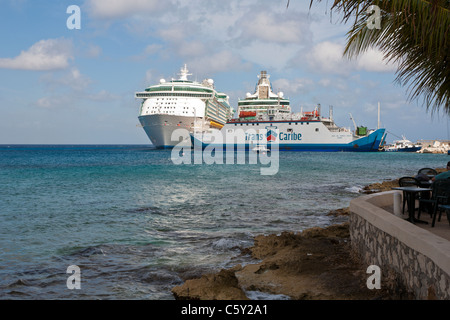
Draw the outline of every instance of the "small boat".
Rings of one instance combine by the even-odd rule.
[[[259,153],[263,153],[270,152],[270,149],[269,149],[262,145],[258,145],[253,148],[252,149],[253,152]]]
[[[393,144],[388,145],[384,146],[384,151],[389,152],[416,152],[420,150],[421,150],[422,146],[417,144],[413,144],[410,140],[407,140],[403,135],[402,138],[403,139],[394,141]]]

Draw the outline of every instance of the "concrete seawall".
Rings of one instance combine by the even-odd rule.
[[[435,299],[450,300],[450,242],[399,217],[384,209],[393,205],[394,194],[400,191],[388,191],[359,197],[350,202],[350,235],[352,247],[366,264],[379,266],[381,270],[381,285],[388,286],[391,291],[405,291],[415,299]]]

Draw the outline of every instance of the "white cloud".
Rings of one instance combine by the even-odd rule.
[[[36,104],[38,107],[46,109],[63,108],[70,104],[72,102],[70,97],[66,95],[54,95],[52,96],[44,97],[37,100]]]
[[[306,59],[310,68],[315,71],[322,73],[347,75],[351,72],[356,71],[383,72],[393,72],[397,69],[394,64],[383,61],[383,53],[376,49],[370,49],[360,55],[356,58],[350,60],[343,56],[344,49],[344,45],[335,42],[325,41],[315,45],[307,55]]]
[[[157,55],[161,55],[164,51],[163,49],[164,49],[163,45],[157,44],[150,44],[145,47],[141,52],[135,55],[129,57],[130,61],[141,62],[151,57],[155,58]]]
[[[157,12],[162,10],[167,6],[168,1],[155,0],[86,0],[86,6],[92,16],[99,18],[107,19],[122,18],[132,15],[139,14],[147,14]],[[149,17],[150,20],[154,17]]]
[[[369,49],[360,56],[357,61],[357,67],[359,70],[363,70],[371,72],[371,71],[376,72],[395,72],[397,68],[395,64],[391,63],[387,63],[386,61],[383,61],[383,54],[381,51],[374,49]]]
[[[234,51],[234,55],[241,58],[240,65],[246,61],[278,69],[284,68],[300,49],[312,43],[312,33],[307,12],[291,8],[286,11],[286,5],[267,1],[248,0],[214,1],[207,0],[183,1],[167,0],[163,1],[119,0],[110,1],[106,0],[86,0],[86,6],[91,16],[102,19],[108,19],[112,24],[119,19],[125,18],[124,27],[131,34],[142,37],[157,37],[158,51],[150,51],[143,54],[132,56],[133,60],[141,60],[149,55],[160,54],[160,48],[164,48],[164,58],[188,60],[189,57],[194,61],[197,57],[213,55],[224,57],[224,52]],[[224,64],[228,61],[219,61],[218,64]]]
[[[70,85],[75,85],[75,87],[85,87],[90,80],[86,77],[81,75],[80,71],[76,68],[72,68],[68,74],[63,83]]]
[[[159,30],[158,33],[161,37],[163,39],[166,41],[175,42],[179,42],[185,40],[191,32],[187,29],[191,29],[192,27],[185,24],[174,24],[176,25],[167,26]]]
[[[104,90],[99,91],[99,92],[86,95],[86,99],[98,102],[106,102],[120,99],[120,96],[117,95],[112,93],[105,90]]]
[[[86,56],[90,58],[96,58],[100,56],[102,52],[102,48],[100,46],[96,45],[90,45],[86,50]]]
[[[48,96],[43,97],[37,100],[35,104],[40,108],[49,109],[61,109],[76,108],[80,108],[84,105],[83,101],[93,101],[97,103],[114,101],[118,101],[121,97],[113,93],[109,92],[105,90],[101,90],[101,91],[93,93],[86,91],[84,91],[82,95],[75,91],[68,92],[64,93],[54,93]]]
[[[185,42],[181,43],[177,49],[179,55],[182,56],[201,56],[206,54],[207,50],[205,43],[197,40],[195,41]]]
[[[145,80],[145,85],[148,85],[152,83],[153,79],[153,72],[152,70],[148,70],[146,71]]]
[[[90,78],[82,74],[77,67],[72,67],[71,69],[66,71],[63,73],[48,73],[42,76],[41,81],[45,83],[49,88],[54,89],[57,87],[66,87],[71,88],[78,91],[83,90],[88,87],[88,85],[92,82]]]
[[[272,86],[275,92],[281,91],[286,95],[284,96],[288,95],[300,93],[304,93],[310,90],[314,83],[312,80],[308,79],[299,78],[291,80],[282,78],[283,79],[277,79],[272,82]]]
[[[92,81],[89,77],[81,73],[79,69],[75,67],[73,67],[68,70],[49,72],[40,77],[40,82],[46,86],[46,93],[47,95],[37,100],[35,103],[38,107],[47,109],[66,108],[73,108],[82,101],[87,101],[103,102],[121,99],[118,95],[112,93],[105,90],[101,90],[98,92],[93,92],[91,87]]]
[[[73,48],[71,40],[61,38],[59,39],[54,39],[42,40],[34,44],[27,50],[21,52],[16,58],[0,58],[0,68],[41,71],[46,70],[50,70],[63,69],[69,67],[69,60],[73,58],[72,54]]]
[[[163,49],[163,46],[159,44],[151,44],[147,46],[144,51],[146,55],[149,55],[157,53]]]
[[[328,78],[324,78],[318,81],[318,82],[321,86],[325,87],[329,87],[332,82],[332,80]]]
[[[287,45],[275,43],[271,43],[263,42],[258,40],[250,44],[239,49],[239,54],[247,61],[261,65],[272,70],[283,70],[291,60],[295,58],[300,48],[296,44],[291,45]]]
[[[305,14],[292,12],[286,13],[275,13],[265,10],[252,14],[244,15],[241,19],[236,22],[236,27],[231,29],[231,33],[235,32],[240,33],[238,40],[245,44],[256,40],[260,40],[264,42],[274,43],[289,44],[305,42],[311,35]]]
[[[228,50],[224,50],[219,52],[208,55],[195,58],[187,62],[189,69],[194,70],[198,74],[210,74],[216,72],[220,72],[234,70],[240,70],[249,68],[248,64],[242,62],[240,57]]]
[[[164,52],[164,48],[163,45],[159,44],[150,44],[145,47],[142,53],[129,57],[131,61],[142,61],[146,59],[150,56],[154,56],[160,54]]]
[[[317,72],[329,74],[348,74],[350,70],[350,64],[348,60],[342,56],[344,46],[340,44],[328,41],[324,41],[315,45],[307,55],[306,59],[310,68]]]

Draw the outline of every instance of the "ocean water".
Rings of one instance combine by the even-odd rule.
[[[189,164],[175,165],[171,159],[171,151],[154,149],[145,145],[73,145],[0,145],[0,299],[173,299],[171,292],[172,287],[183,283],[185,279],[239,264],[249,263],[250,257],[242,253],[242,249],[251,246],[255,235],[297,231],[316,226],[323,227],[344,221],[345,217],[338,218],[326,215],[331,210],[347,207],[351,199],[359,196],[361,188],[368,184],[415,174],[422,167],[445,167],[449,157],[444,154],[279,152],[279,172],[274,175],[260,175],[261,164]],[[67,268],[73,265],[79,266],[81,288],[70,290],[66,282],[72,274],[67,272]],[[256,300],[265,294],[251,293]]]

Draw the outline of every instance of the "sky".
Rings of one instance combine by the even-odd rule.
[[[282,91],[290,101],[293,112],[312,110],[320,102],[323,115],[328,115],[329,106],[333,106],[333,116],[337,125],[354,129],[352,116],[358,126],[377,127],[379,102],[381,107],[381,126],[388,130],[387,142],[397,140],[403,135],[411,141],[436,139],[449,140],[449,117],[442,112],[430,113],[420,102],[408,100],[408,89],[396,83],[395,65],[386,63],[377,49],[370,50],[357,59],[349,60],[342,55],[350,25],[341,22],[337,14],[330,15],[327,0],[309,7],[310,0],[291,0],[288,8],[286,0],[104,0],[64,1],[0,0],[0,144],[151,144],[144,131],[138,124],[139,100],[135,99],[134,94],[164,79],[178,78],[179,69],[186,63],[193,80],[214,79],[216,90],[229,95],[231,105],[237,110],[237,101],[249,92],[253,93],[260,71],[265,70],[269,74],[274,91]],[[72,4],[80,7],[80,20],[73,20],[74,11],[67,10]],[[67,27],[75,21],[80,21],[80,29]]]

